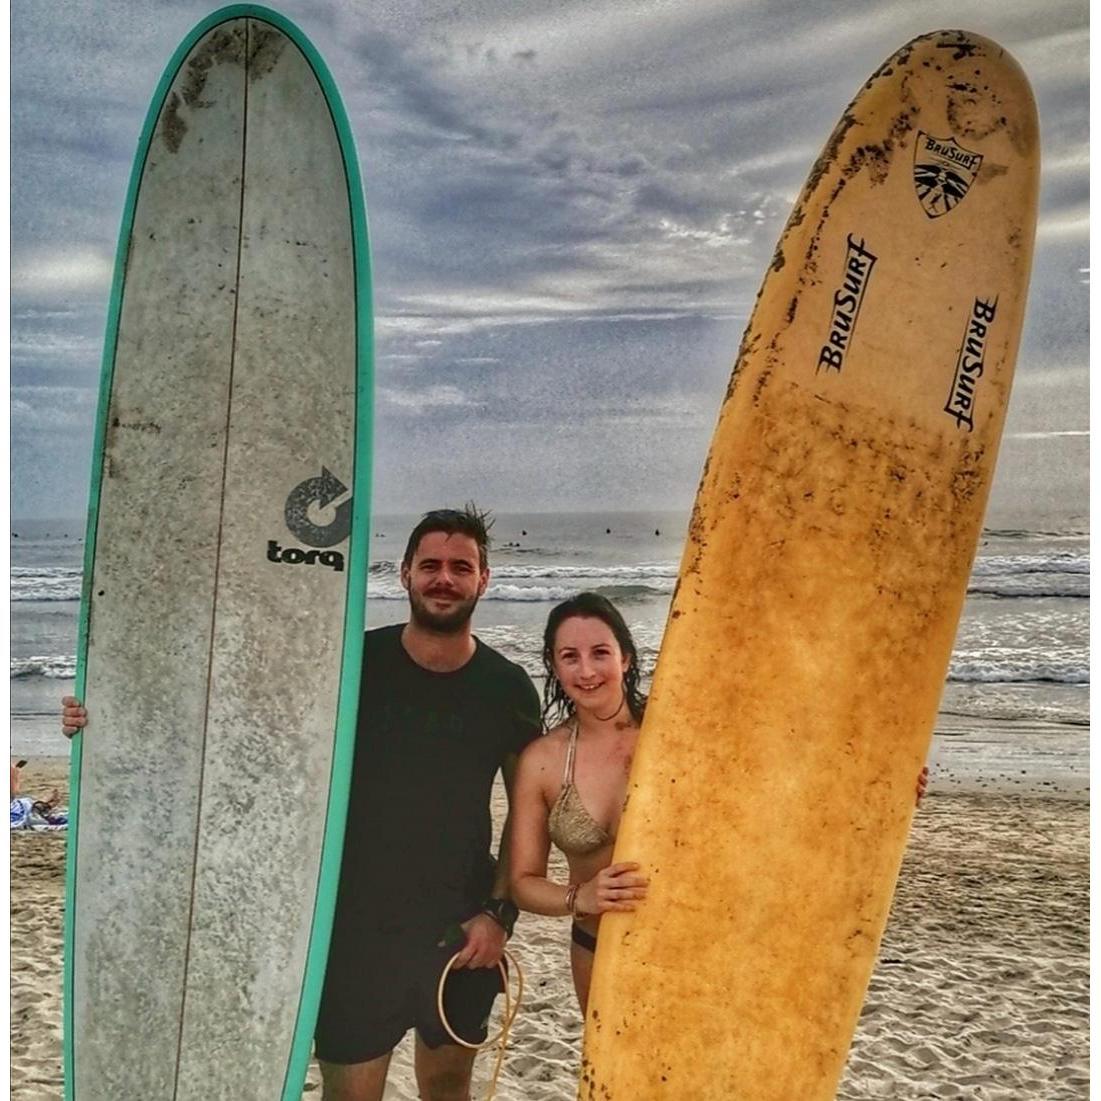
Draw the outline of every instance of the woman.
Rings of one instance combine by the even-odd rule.
[[[543,658],[546,671],[544,722],[553,728],[523,751],[516,774],[509,855],[512,897],[522,909],[549,916],[572,916],[571,970],[583,1014],[586,1009],[600,914],[611,911],[630,911],[645,895],[647,882],[636,863],[610,863],[645,701],[640,692],[637,650],[622,616],[608,600],[595,593],[582,593],[552,609],[544,634]],[[547,861],[551,842],[564,852],[569,866],[569,884],[556,883],[547,878]]]

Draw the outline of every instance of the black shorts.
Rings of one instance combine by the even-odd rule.
[[[454,1042],[438,1017],[437,992],[441,971],[457,949],[437,946],[438,938],[376,933],[362,935],[355,945],[332,943],[315,1036],[315,1050],[318,1060],[343,1065],[365,1062],[390,1052],[412,1027],[430,1049]],[[494,998],[503,988],[499,968],[452,969],[445,985],[444,1008],[448,1023],[458,1036],[471,1043],[484,1043]]]

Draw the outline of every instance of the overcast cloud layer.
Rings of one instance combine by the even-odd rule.
[[[472,497],[495,509],[683,508],[690,504],[738,341],[776,240],[809,168],[845,104],[881,61],[909,38],[939,27],[961,27],[994,37],[1016,56],[1034,84],[1044,137],[1041,215],[1029,309],[991,521],[1038,527],[1052,520],[1085,524],[1087,447],[1088,37],[1086,4],[1061,0],[826,2],[727,0],[720,2],[395,2],[379,4],[297,0],[279,6],[314,41],[335,76],[356,133],[371,222],[377,313],[376,507],[407,512]],[[115,241],[133,154],[150,96],[176,45],[213,6],[189,1],[17,0],[12,7],[12,515],[77,516],[84,508],[101,349]]]

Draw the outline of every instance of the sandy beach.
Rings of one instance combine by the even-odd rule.
[[[885,940],[838,1097],[846,1101],[868,1098],[977,1098],[1001,1101],[1068,1101],[1088,1097],[1088,803],[1080,789],[1056,797],[1031,785],[1023,792],[995,782],[958,793],[934,773],[933,788],[917,816]],[[65,836],[22,833],[11,838],[11,1097],[24,1101],[61,1099],[61,961]],[[499,1101],[566,1101],[573,1098],[582,1030],[568,974],[565,920],[522,917],[512,947],[526,973],[525,1004],[517,1021],[497,1093]],[[30,795],[67,785],[67,760],[33,759],[23,774]],[[408,1037],[394,1057],[386,1099],[415,1099]],[[482,1055],[476,1073],[474,1098],[482,1097],[493,1059]],[[318,1071],[312,1066],[303,1097],[320,1097]],[[211,1082],[209,1097],[220,1098],[217,1083]]]

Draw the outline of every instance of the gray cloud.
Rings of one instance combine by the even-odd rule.
[[[938,26],[962,25],[1004,42],[1031,75],[1044,125],[1041,224],[1007,455],[1082,443],[1050,432],[1085,429],[1087,291],[1078,269],[1088,264],[1088,24],[1081,2],[889,0],[870,9],[860,0],[808,5],[800,0],[704,0],[628,14],[615,0],[545,4],[387,0],[368,9],[354,0],[286,0],[282,9],[310,35],[332,69],[354,125],[370,212],[378,319],[378,501],[397,509],[464,497],[491,470],[496,507],[542,501],[566,508],[598,485],[610,506],[688,503],[742,328],[792,201],[840,111],[879,62],[910,37]],[[210,8],[199,1],[74,0],[66,5],[68,35],[56,34],[56,12],[30,0],[12,6],[13,510],[81,511],[110,269],[133,151],[152,90],[179,40]],[[424,459],[443,430],[452,444],[446,463]],[[70,427],[58,441],[50,412],[62,409]]]

